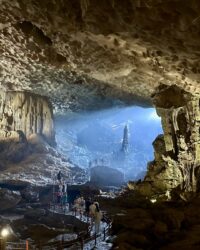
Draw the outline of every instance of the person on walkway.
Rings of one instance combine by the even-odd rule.
[[[62,208],[65,214],[68,210],[69,212],[69,207],[67,201],[68,197],[67,199],[67,193],[66,192],[62,194],[61,202],[62,206]]]
[[[95,232],[97,235],[100,231],[100,223],[102,218],[102,214],[99,207],[99,203],[98,202],[94,202],[91,206],[90,204],[90,215],[93,223],[94,221],[95,225]]]
[[[60,192],[59,189],[56,195],[57,197],[57,204],[61,205],[59,204],[61,204],[62,192]]]
[[[77,212],[81,211],[80,210],[80,205],[81,199],[82,198],[78,197],[74,200],[74,206],[73,206],[75,214],[76,216]]]
[[[60,184],[62,184],[62,174],[60,170],[57,175],[57,179]]]
[[[80,200],[80,216],[82,217],[83,214],[85,210],[85,201],[84,197],[81,197]]]
[[[61,201],[63,206],[65,206],[67,202],[67,193],[65,193],[67,192],[63,193],[62,197],[62,201]]]
[[[62,183],[62,192],[65,193],[66,193],[67,189],[67,187],[65,183]]]

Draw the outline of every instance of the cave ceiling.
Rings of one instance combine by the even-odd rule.
[[[200,0],[194,0],[100,0],[0,0],[0,90],[27,90],[50,97],[54,104],[56,111],[69,109],[74,110],[100,108],[102,100],[106,100],[103,105],[111,105],[113,99],[118,99],[129,103],[133,103],[145,106],[151,105],[151,94],[160,83],[181,85],[185,90],[195,93],[199,93],[200,73]]]

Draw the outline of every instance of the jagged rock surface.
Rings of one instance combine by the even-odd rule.
[[[28,139],[26,143],[14,140],[0,142],[0,162],[1,160],[0,169],[1,172],[0,177],[0,181],[9,180],[17,180],[26,181],[30,183],[34,183],[36,185],[45,185],[49,183],[53,183],[55,177],[60,170],[62,171],[65,179],[69,178],[71,172],[71,168],[75,166],[67,161],[68,160],[58,153],[55,148],[51,147],[40,135],[36,134],[32,134]],[[81,171],[77,169],[76,168],[77,174]]]
[[[0,98],[0,137],[6,138],[10,138],[19,137],[19,133],[24,134],[27,138],[32,134],[36,133],[44,137],[49,144],[54,145],[55,143],[55,136],[53,118],[53,112],[52,107],[50,103],[47,98],[34,94],[27,92],[21,92],[9,91],[11,92],[1,93]]]
[[[149,164],[148,171],[143,184],[144,187],[146,183],[149,188],[157,191],[164,192],[172,189],[178,186],[184,191],[189,192],[196,192],[199,188],[199,180],[200,152],[200,133],[199,135],[200,127],[200,107],[199,105],[200,95],[192,94],[175,85],[169,86],[164,85],[159,87],[152,97],[158,114],[161,118],[164,134],[157,137],[153,144],[155,151],[155,160]]]
[[[107,1],[89,0],[62,1],[52,0],[47,1],[25,0],[19,0],[13,1],[1,0],[0,21],[0,53],[1,57],[0,68],[0,78],[1,88],[18,90],[25,89],[31,90],[37,93],[42,93],[52,98],[58,109],[65,109],[69,108],[76,109],[92,107],[93,103],[105,96],[120,98],[132,102],[138,102],[142,105],[151,103],[150,95],[160,83],[170,84],[175,83],[183,87],[189,92],[199,92],[199,77],[200,73],[199,64],[199,16],[200,4],[198,0],[187,1],[175,0],[111,0]]]

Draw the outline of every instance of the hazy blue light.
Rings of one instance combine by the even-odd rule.
[[[135,107],[118,107],[97,112],[71,113],[65,116],[59,117],[56,118],[56,138],[59,150],[73,162],[81,167],[86,168],[88,167],[90,161],[99,160],[103,159],[105,164],[115,168],[118,168],[125,173],[127,179],[136,179],[146,171],[147,162],[153,159],[153,150],[152,143],[157,136],[157,135],[162,133],[161,123],[160,119],[153,108],[146,109],[133,106]],[[129,151],[125,158],[119,157],[121,153],[121,145],[123,136],[123,132],[125,124],[128,124],[129,130]]]

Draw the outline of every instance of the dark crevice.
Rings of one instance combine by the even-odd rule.
[[[22,32],[27,36],[33,36],[37,41],[40,44],[51,46],[52,46],[52,42],[50,38],[49,37],[45,35],[43,31],[35,25],[28,21],[25,21],[18,23],[16,26],[21,29]]]

